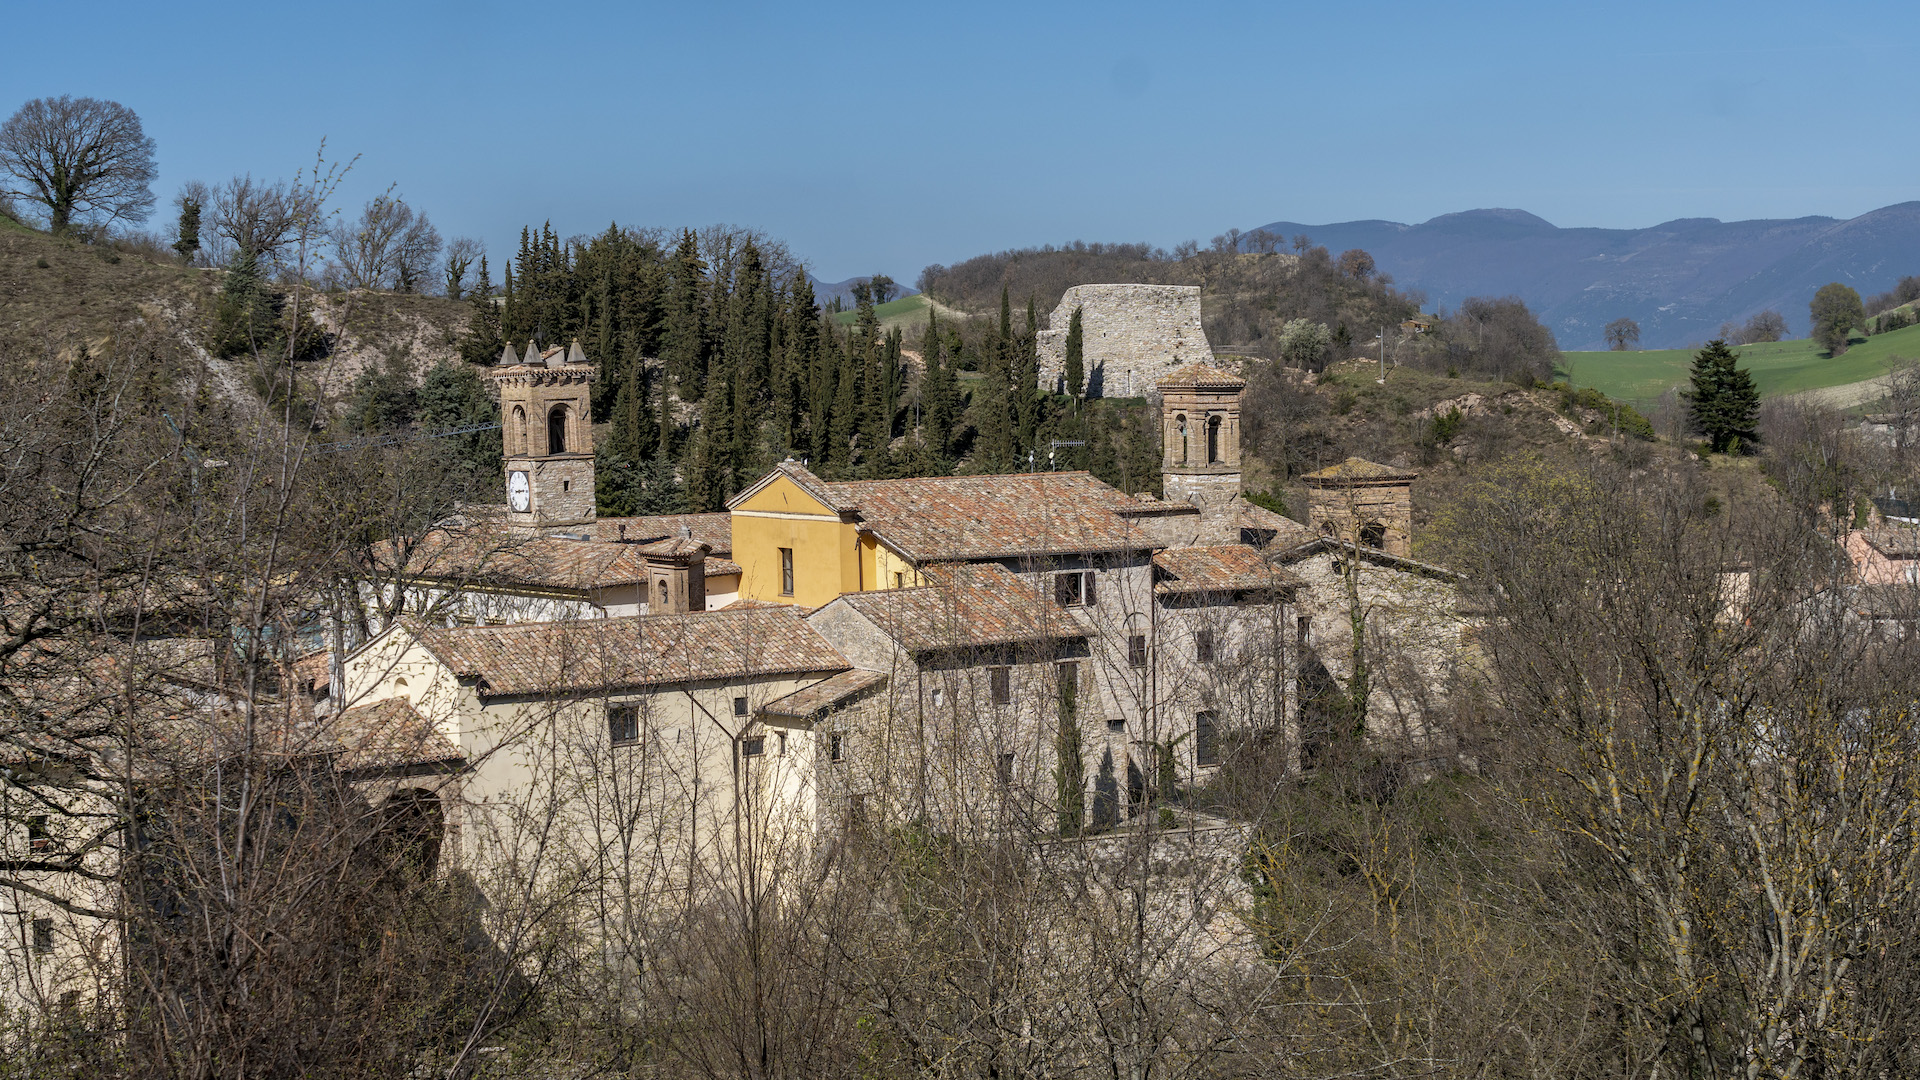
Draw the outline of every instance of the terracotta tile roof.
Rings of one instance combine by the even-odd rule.
[[[322,649],[302,657],[291,664],[293,681],[296,688],[303,692],[310,694],[330,685],[330,650]]]
[[[1882,554],[1893,557],[1912,557],[1920,554],[1920,530],[1909,528],[1878,527],[1865,530],[1865,540]]]
[[[732,560],[709,557],[704,561],[704,577],[709,578],[728,575],[739,575],[743,573],[742,567]]]
[[[1270,549],[1271,559],[1276,563],[1294,563],[1324,552],[1340,552],[1375,564],[1457,583],[1465,580],[1465,575],[1447,568],[1392,554],[1379,549],[1356,545],[1352,542],[1329,536],[1316,536],[1290,547]]]
[[[1355,457],[1350,457],[1336,465],[1327,467],[1305,475],[1301,479],[1311,486],[1316,486],[1316,482],[1413,480],[1417,478],[1417,473],[1393,468]]]
[[[696,540],[676,536],[638,546],[638,550],[644,555],[653,558],[675,560],[689,560],[697,556],[703,558],[709,551],[708,546]]]
[[[374,549],[380,571],[415,578],[477,586],[520,587],[578,591],[643,584],[647,580],[646,561],[639,545],[543,538],[515,537],[501,530],[474,528],[465,530],[435,532],[404,553],[390,540]]]
[[[1245,380],[1211,365],[1199,363],[1190,363],[1171,372],[1154,383],[1158,387],[1175,387],[1196,386],[1233,388],[1246,386]]]
[[[717,611],[445,629],[421,626],[411,628],[422,643],[461,678],[478,680],[481,697],[576,695],[695,681],[792,674],[833,673],[848,669],[849,663],[803,621],[800,610],[786,606],[732,606]]]
[[[1312,539],[1316,535],[1309,526],[1254,504],[1242,498],[1237,505],[1239,527],[1245,532],[1269,534],[1259,546],[1264,547],[1276,546],[1285,547]]]
[[[884,672],[850,669],[761,707],[761,714],[809,720],[830,708],[842,704],[868,690],[885,684],[889,678]]]
[[[405,697],[391,697],[347,710],[324,723],[324,737],[340,747],[337,767],[355,771],[429,765],[451,765],[465,762],[465,753],[416,710]]]
[[[918,562],[1137,550],[1152,546],[1150,539],[1140,535],[1115,511],[1139,505],[1133,499],[1084,472],[947,477],[837,483],[828,486],[838,505],[856,509],[865,527],[901,553]]]
[[[684,527],[694,540],[707,544],[713,556],[729,556],[732,550],[731,535],[732,518],[729,512],[633,517],[599,518],[594,525],[594,539],[598,541],[622,541],[630,543],[645,543],[678,536]]]
[[[1184,594],[1270,588],[1290,588],[1301,584],[1296,576],[1269,563],[1253,548],[1243,544],[1229,544],[1215,546],[1171,548],[1154,554],[1154,567],[1170,577],[1155,584],[1156,594]]]
[[[925,651],[962,647],[976,647],[1091,637],[1092,631],[1076,617],[997,563],[948,565],[923,569],[932,584],[920,587],[845,594],[835,603],[847,603],[908,650]]]

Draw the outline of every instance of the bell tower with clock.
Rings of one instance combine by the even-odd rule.
[[[522,357],[508,344],[491,375],[499,394],[509,524],[533,529],[590,522],[595,518],[594,452],[590,411],[590,388],[596,372],[576,340],[569,349],[553,348],[541,351],[530,343]]]

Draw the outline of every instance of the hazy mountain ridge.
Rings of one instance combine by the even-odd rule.
[[[1677,347],[1709,338],[1721,324],[1770,307],[1784,313],[1794,334],[1806,333],[1807,305],[1815,290],[1831,280],[1851,284],[1864,295],[1888,289],[1903,274],[1920,272],[1920,200],[1884,207],[1848,220],[1817,216],[1725,222],[1709,218],[1678,219],[1643,229],[1561,228],[1523,210],[1485,209],[1446,214],[1417,225],[1378,220],[1312,225],[1281,221],[1260,227],[1288,238],[1303,234],[1334,252],[1361,247],[1402,287],[1425,292],[1430,307],[1454,307],[1470,296],[1520,295],[1567,349],[1602,348],[1604,324],[1623,315],[1640,322],[1643,348]]]

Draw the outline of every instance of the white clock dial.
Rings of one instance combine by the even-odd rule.
[[[508,472],[507,483],[509,505],[512,512],[523,513],[528,512],[530,508],[530,485],[528,472],[516,470]]]

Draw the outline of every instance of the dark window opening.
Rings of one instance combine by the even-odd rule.
[[[1194,735],[1195,741],[1195,762],[1197,766],[1205,767],[1216,766],[1219,762],[1218,743],[1215,714],[1209,710],[1196,714]]]
[[[748,699],[744,696],[735,696],[733,699],[733,715],[737,717],[744,717],[748,715]]]
[[[790,596],[794,595],[795,579],[794,569],[793,548],[780,548],[781,578],[781,595]]]
[[[996,761],[996,778],[1000,786],[1004,788],[1011,785],[1013,777],[1014,754],[1010,752],[998,754]]]
[[[1368,548],[1383,549],[1386,537],[1386,530],[1384,526],[1376,521],[1363,526],[1360,531],[1360,543]]]
[[[35,918],[32,924],[32,948],[34,952],[43,954],[54,952],[54,924],[52,918]]]
[[[1206,440],[1207,460],[1208,464],[1217,464],[1221,462],[1220,443],[1221,417],[1210,417],[1207,423]]]
[[[843,761],[845,749],[843,735],[835,733],[828,736],[828,755],[829,761],[837,763]]]
[[[657,605],[660,610],[655,613],[665,613],[670,606],[668,582],[663,578],[656,581],[657,593]]]
[[[27,818],[27,828],[30,851],[34,853],[47,853],[55,850],[49,827],[49,817],[45,815],[34,815]]]
[[[1185,466],[1188,462],[1188,441],[1187,418],[1184,414],[1177,414],[1176,419],[1178,435],[1177,464]]]
[[[777,753],[782,756],[786,755],[788,738],[786,731],[780,731],[776,733],[777,737]]]
[[[1055,598],[1058,606],[1064,607],[1081,605],[1084,601],[1084,575],[1078,572],[1056,574],[1054,584]]]
[[[1130,636],[1128,640],[1128,663],[1134,667],[1145,667],[1147,663],[1147,647],[1145,635],[1137,634]]]
[[[1311,616],[1301,615],[1296,617],[1296,645],[1303,649],[1307,646],[1311,623]]]
[[[610,740],[615,745],[633,744],[638,738],[638,710],[636,706],[626,705],[608,707],[608,728]]]
[[[1084,601],[1087,606],[1096,606],[1096,581],[1094,572],[1088,570],[1084,575]]]
[[[741,754],[745,757],[753,757],[765,755],[765,736],[744,737],[741,741]]]
[[[567,452],[566,435],[567,407],[561,404],[550,411],[548,419],[548,454],[558,454]]]
[[[1197,662],[1204,663],[1212,663],[1215,658],[1215,647],[1214,634],[1211,629],[1200,629],[1195,632],[1195,649]]]
[[[1107,727],[1110,732],[1124,732],[1126,728],[1126,721],[1123,715],[1122,716],[1110,717],[1107,721]]]
[[[1011,690],[1010,667],[994,667],[989,669],[990,693],[992,703],[998,705],[1010,704],[1012,699]]]

